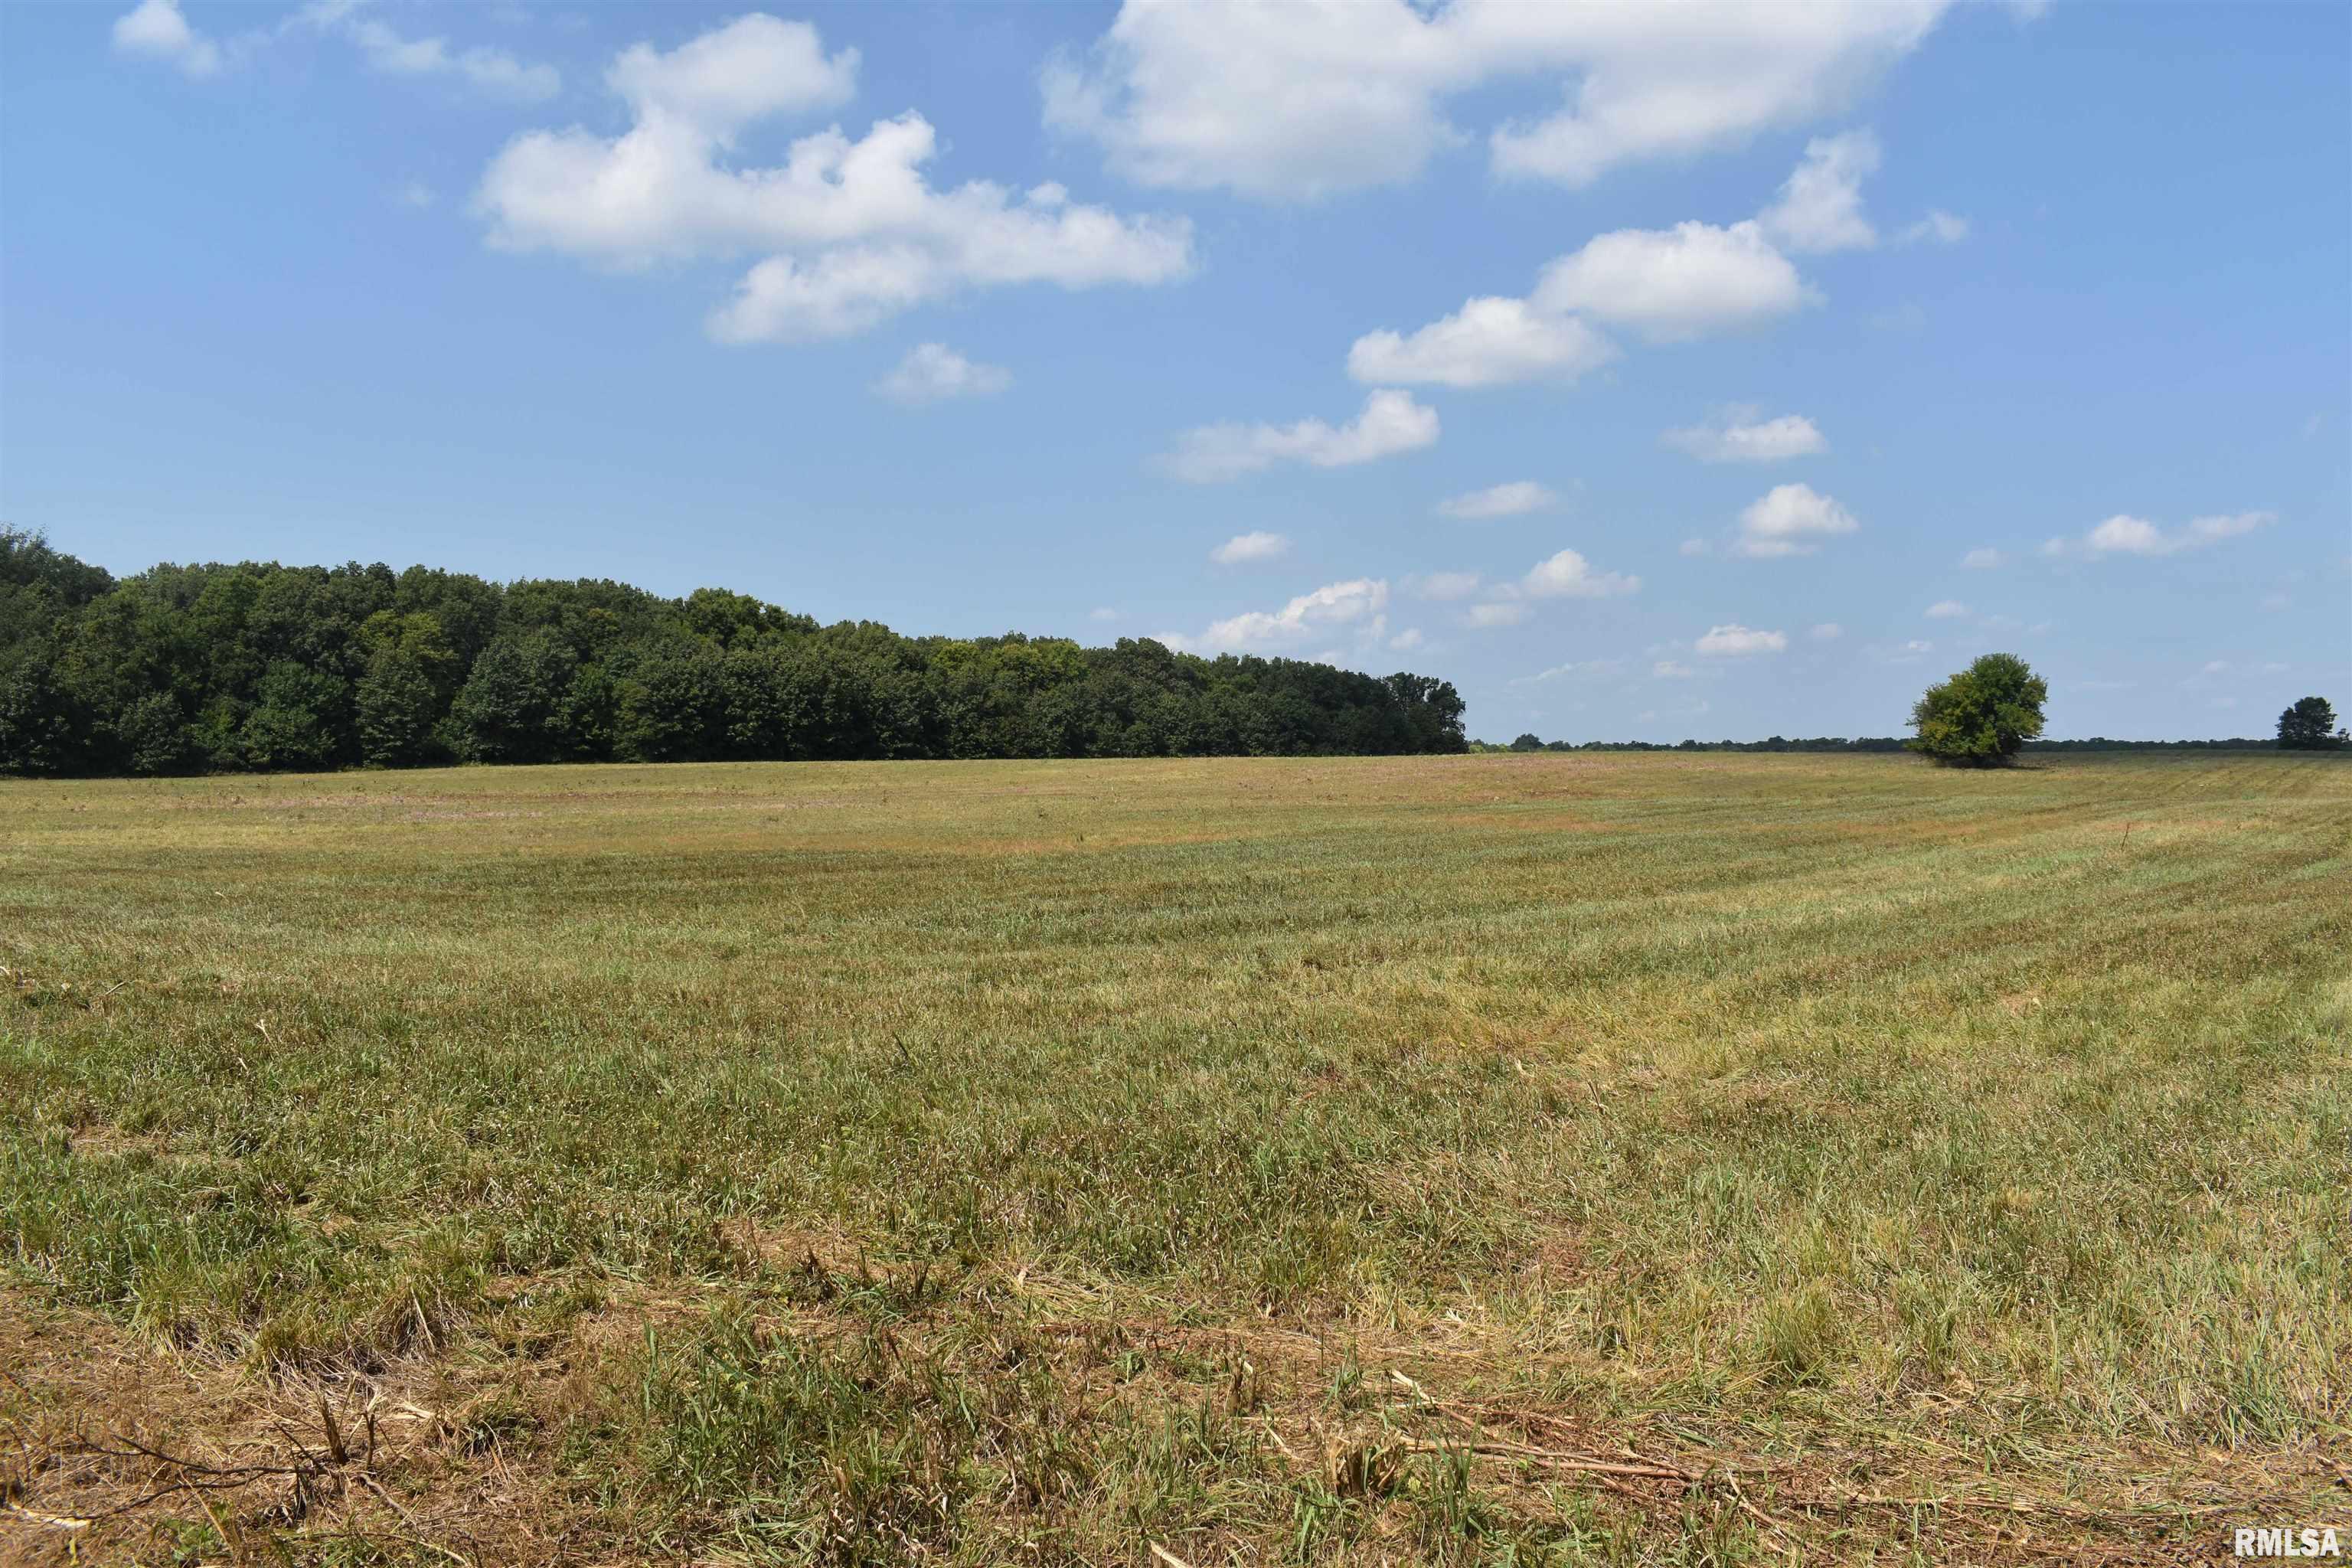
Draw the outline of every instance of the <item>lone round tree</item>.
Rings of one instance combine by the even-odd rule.
[[[1928,689],[1915,706],[1910,723],[1917,734],[1908,746],[1944,765],[1995,766],[2010,764],[2026,741],[2037,738],[2043,730],[2047,685],[2023,660],[2011,654],[1988,654]]]
[[[2333,707],[2324,697],[2308,696],[2296,701],[2279,716],[2276,742],[2281,749],[2331,749],[2343,743]]]

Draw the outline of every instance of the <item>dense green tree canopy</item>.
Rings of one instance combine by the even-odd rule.
[[[2281,748],[2308,750],[2329,749],[2345,743],[2331,702],[2318,696],[2307,696],[2296,701],[2279,715],[2276,742]]]
[[[1911,724],[1916,734],[1910,747],[1947,765],[1988,766],[2010,763],[2026,742],[2038,738],[2044,725],[2042,708],[2047,699],[2047,684],[2016,656],[1998,653],[1980,656],[1968,668],[1930,688],[1915,706]]]
[[[1447,752],[1465,750],[1461,700],[1450,683],[1405,672],[1382,678],[1291,659],[1183,655],[1149,639],[1089,649],[1060,637],[908,638],[870,621],[826,626],[740,594],[711,588],[670,600],[613,581],[525,581],[505,585],[420,566],[161,565],[120,582],[24,532],[0,529],[0,773],[142,773],[485,762]]]

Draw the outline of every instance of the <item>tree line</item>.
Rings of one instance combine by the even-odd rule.
[[[1472,750],[1485,752],[1648,752],[1696,751],[1840,752],[1902,752],[1908,742],[1897,737],[1826,737],[1790,739],[1776,735],[1756,742],[1685,740],[1678,742],[1657,742],[1639,741],[1545,741],[1531,732],[1520,734],[1507,745],[1474,742]]]
[[[2331,703],[2317,695],[2300,699],[2280,715],[2275,741],[2247,738],[2153,742],[2106,739],[2042,740],[2049,686],[2022,658],[2009,653],[1989,653],[1927,689],[1912,710],[1910,740],[1885,737],[1789,739],[1776,734],[1759,742],[1545,742],[1532,732],[1521,733],[1507,747],[1474,742],[1476,752],[1643,751],[1785,752],[1916,752],[1942,765],[1971,767],[2007,766],[2028,750],[2066,752],[2159,750],[2333,750],[2352,747],[2352,738],[2338,724]]]
[[[1778,735],[1757,741],[1695,740],[1664,742],[1545,740],[1525,733],[1507,745],[1481,742],[1471,742],[1471,751],[1489,753],[1511,752],[1897,752],[1916,750],[1911,741],[1899,737],[1849,737],[1784,738]],[[2241,738],[2148,741],[2091,737],[2056,740],[2040,739],[2024,742],[2020,750],[2028,752],[2063,752],[2203,750],[2225,751],[2277,749],[2284,743],[2271,738]]]
[[[1057,637],[910,637],[867,620],[824,625],[740,593],[709,587],[675,599],[609,580],[494,582],[420,565],[162,564],[120,580],[25,531],[0,528],[0,773],[42,775],[147,774],[494,763],[1454,752],[1465,750],[1462,700],[1450,683],[1405,672],[1380,678],[1298,659],[1184,655],[1148,638],[1093,648]]]

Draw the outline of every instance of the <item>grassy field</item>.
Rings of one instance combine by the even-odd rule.
[[[2171,1563],[2227,1557],[2229,1526],[2352,1521],[2352,769],[2326,755],[2070,756],[2007,773],[1938,773],[1903,757],[1700,756],[607,767],[0,786],[0,1559],[37,1562],[1262,1563]]]

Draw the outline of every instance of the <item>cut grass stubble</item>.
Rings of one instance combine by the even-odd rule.
[[[838,1561],[1135,1560],[1153,1542],[1190,1561],[1734,1561],[1795,1549],[1841,1561],[2001,1557],[2032,1528],[2122,1552],[2210,1549],[2199,1507],[2315,1496],[2346,1451],[2352,772],[2330,758],[2073,757],[2009,774],[1937,773],[1899,759],[1738,756],[582,768],[0,787],[0,1232],[16,1261],[11,1299],[299,1405],[433,1384],[436,1426],[386,1471],[403,1536],[470,1551],[469,1457],[529,1476],[542,1546]],[[54,1449],[67,1395],[20,1379],[0,1414]],[[1692,1484],[1566,1468],[1539,1458],[1631,1447]],[[70,1515],[59,1478],[104,1470],[25,1463],[18,1506]],[[247,1528],[326,1559],[323,1512]],[[228,1442],[226,1416],[189,1415],[185,1442]]]

